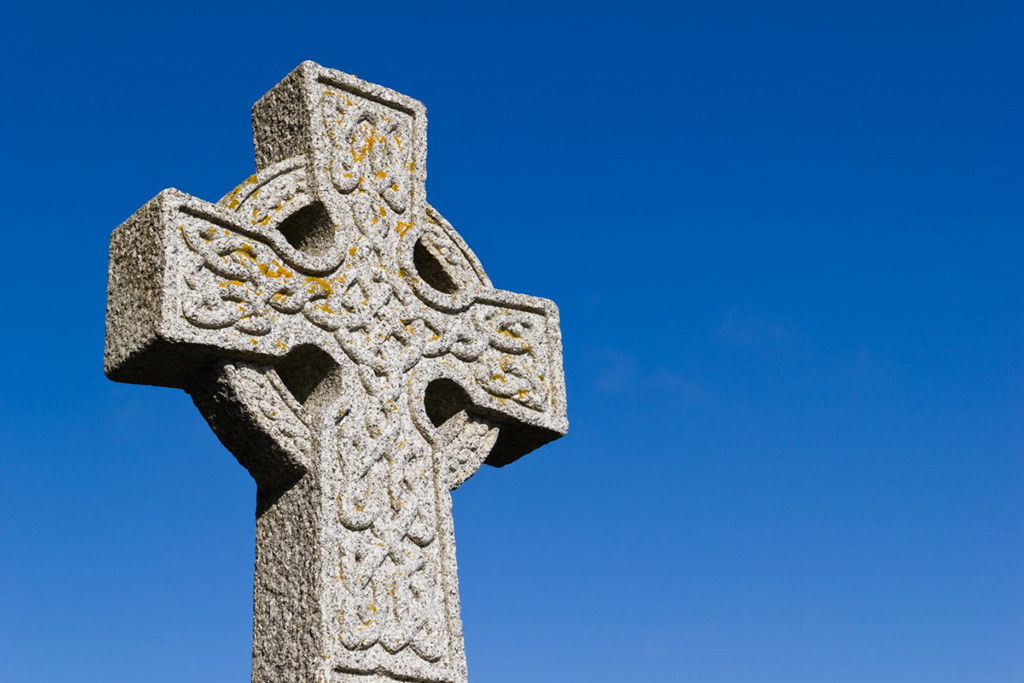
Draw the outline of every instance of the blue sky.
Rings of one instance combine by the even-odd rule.
[[[173,6],[16,4],[6,10],[0,56],[6,298],[0,398],[0,682],[247,681],[250,667],[254,484],[217,441],[183,391],[113,384],[101,374],[109,231],[165,186],[213,201],[253,171],[249,106],[297,64],[307,58],[415,96],[430,108],[428,197],[471,244],[497,286],[551,298],[561,307],[571,428],[570,435],[501,470],[484,469],[454,496],[466,645],[472,681],[1017,683],[1024,678],[1024,199],[1023,11],[1019,3],[881,2],[498,4],[489,9],[424,4],[256,3],[234,7],[182,2]]]

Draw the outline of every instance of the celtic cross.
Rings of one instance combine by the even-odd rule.
[[[177,387],[187,390],[217,435],[257,481],[257,549],[254,588],[253,683],[409,681],[463,683],[467,680],[459,603],[450,492],[485,463],[503,466],[567,431],[558,311],[551,301],[495,289],[467,244],[425,199],[426,118],[420,101],[305,61],[253,107],[257,172],[214,205],[172,189],[159,194],[113,232],[110,249],[105,370],[116,381]]]

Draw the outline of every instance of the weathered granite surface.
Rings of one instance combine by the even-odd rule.
[[[257,172],[213,205],[173,189],[163,191],[114,231],[110,244],[105,371],[116,381],[180,387],[190,395],[223,443],[258,482],[253,682],[380,681],[466,682],[467,677],[460,614],[450,493],[485,463],[502,466],[567,432],[558,309],[547,300],[495,289],[471,249],[425,198],[426,117],[420,101],[306,61],[253,106]]]

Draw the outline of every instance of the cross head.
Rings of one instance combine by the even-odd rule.
[[[170,188],[159,194],[114,231],[110,243],[105,371],[115,381],[178,387],[188,392],[214,432],[257,481],[257,548],[254,587],[253,681],[466,683],[467,677],[459,602],[450,493],[485,463],[501,467],[567,432],[558,311],[548,300],[495,289],[471,249],[425,198],[426,119],[424,106],[414,98],[305,61],[252,108],[257,171],[214,205]]]

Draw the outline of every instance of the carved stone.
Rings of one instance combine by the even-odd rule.
[[[105,371],[115,381],[180,387],[188,392],[217,435],[258,483],[257,503],[253,682],[409,681],[463,683],[467,680],[460,613],[450,492],[486,463],[501,467],[567,431],[558,308],[547,300],[495,289],[471,249],[425,198],[426,119],[424,106],[412,98],[306,61],[253,106],[257,172],[213,205],[170,188],[156,196],[113,232],[110,245]]]

